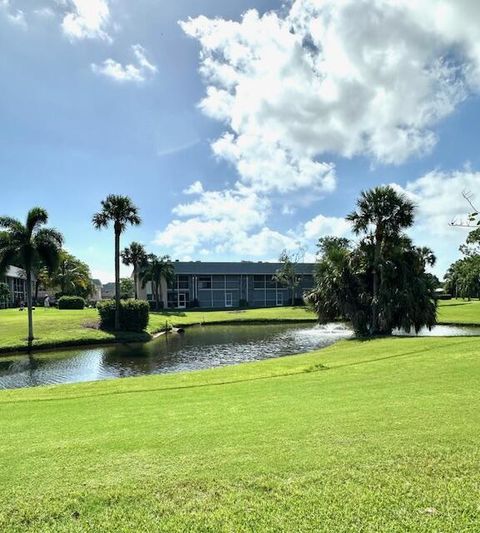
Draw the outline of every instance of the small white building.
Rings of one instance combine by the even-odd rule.
[[[23,269],[13,266],[8,266],[3,280],[0,277],[0,281],[7,283],[10,291],[10,297],[8,302],[0,302],[0,307],[12,307],[19,306],[21,302],[26,303],[27,298],[26,285],[26,274]],[[35,282],[32,281],[32,293],[33,295]]]

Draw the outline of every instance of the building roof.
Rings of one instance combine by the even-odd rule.
[[[24,279],[26,278],[26,274],[24,270],[15,266],[11,265],[7,267],[5,275],[7,277],[17,278]]]
[[[197,274],[201,275],[218,274],[264,274],[273,275],[283,265],[280,263],[258,262],[243,261],[241,262],[204,262],[198,261],[186,262],[174,261],[175,273],[180,275]],[[295,268],[299,274],[313,274],[314,263],[298,263]]]

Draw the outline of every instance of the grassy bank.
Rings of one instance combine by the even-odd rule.
[[[114,342],[116,341],[129,342],[149,340],[150,336],[168,326],[182,326],[194,324],[250,321],[259,322],[292,321],[315,320],[315,316],[303,308],[282,307],[265,309],[251,309],[243,311],[195,311],[163,313],[151,313],[148,332],[144,334],[138,334],[123,332],[116,334],[99,330],[95,328],[99,316],[95,309],[76,310],[38,309],[34,311],[35,340],[34,347],[39,348]],[[16,309],[0,310],[0,353],[24,349],[26,348],[27,321],[27,314]]]
[[[99,330],[94,327],[98,319],[98,312],[94,309],[75,311],[38,308],[34,313],[36,339],[33,347],[40,348],[100,343],[145,341],[150,339],[151,335],[162,330],[167,326],[186,326],[194,324],[209,324],[231,322],[276,322],[315,321],[315,315],[304,308],[296,307],[275,307],[275,308],[222,311],[176,311],[161,313],[151,313],[148,331],[144,334],[137,334],[122,332],[116,334]],[[0,353],[26,349],[27,313],[14,310],[0,310]],[[480,324],[480,301],[451,300],[439,302],[439,323]]]
[[[0,449],[0,531],[407,531],[479,531],[480,452],[477,444],[480,431],[480,377],[479,340],[474,338],[396,339],[365,342],[347,341],[316,353],[187,374],[127,379],[59,387],[0,392],[0,418],[2,422]]]
[[[441,323],[464,324],[480,324],[480,300],[469,301],[460,299],[454,299],[447,301],[441,301],[439,307],[438,319]]]

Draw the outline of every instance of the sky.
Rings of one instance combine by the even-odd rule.
[[[230,0],[135,0],[0,0],[0,213],[21,218],[36,204],[49,210],[50,224],[63,232],[68,250],[90,265],[93,276],[107,283],[113,279],[113,231],[94,231],[90,220],[107,194],[128,194],[139,208],[144,223],[124,233],[122,244],[140,240],[150,252],[182,260],[223,261],[277,259],[283,249],[303,251],[305,261],[314,260],[318,238],[325,235],[352,236],[344,218],[353,208],[360,191],[389,183],[409,196],[417,205],[416,223],[410,234],[417,244],[431,247],[438,257],[435,273],[442,277],[449,264],[459,257],[458,246],[466,239],[466,229],[449,227],[449,221],[465,218],[469,210],[461,192],[471,193],[480,202],[480,4],[475,0]]]

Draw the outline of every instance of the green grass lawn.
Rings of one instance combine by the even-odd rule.
[[[0,531],[30,532],[69,531],[212,531],[364,531],[436,531],[440,532],[480,531],[480,377],[479,338],[396,338],[362,342],[349,340],[315,353],[199,372],[0,392]]]
[[[35,336],[34,347],[49,347],[95,343],[105,343],[117,340],[123,341],[148,340],[149,335],[122,333],[116,335],[87,326],[97,323],[98,315],[96,309],[74,310],[64,310],[39,308],[34,311],[34,320]],[[196,311],[161,313],[151,313],[148,333],[152,334],[162,330],[167,325],[181,326],[202,323],[210,323],[230,321],[286,321],[315,320],[315,316],[303,308],[280,307],[265,309],[251,309],[243,311]],[[21,312],[17,309],[9,310],[0,310],[0,353],[25,348],[27,332],[27,311]]]
[[[480,324],[480,300],[469,301],[460,299],[453,299],[448,301],[440,301],[438,317],[439,322],[448,323],[475,324]]]

